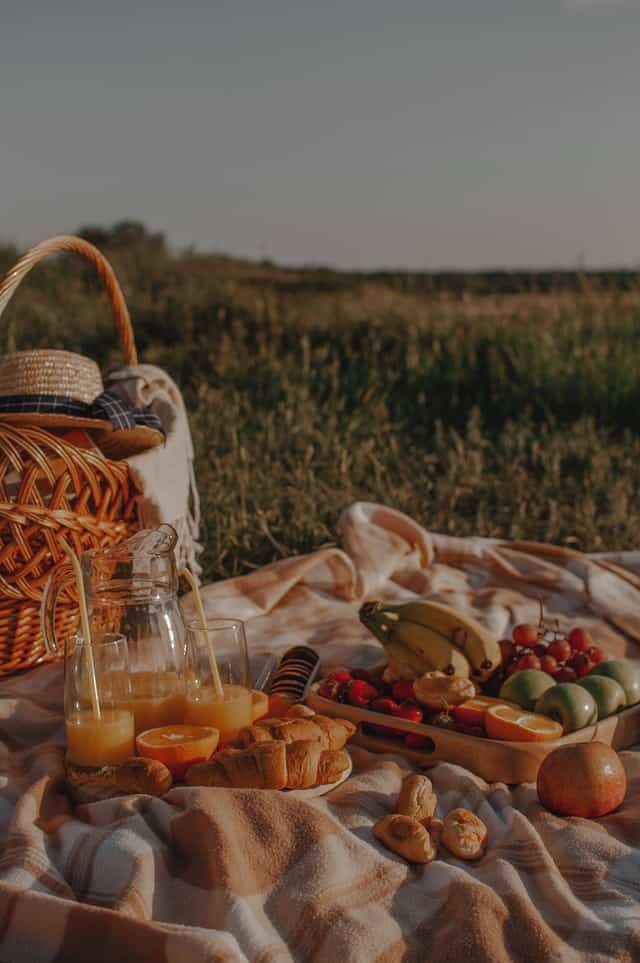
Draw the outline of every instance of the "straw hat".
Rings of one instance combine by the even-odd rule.
[[[96,442],[108,457],[118,459],[139,453],[164,443],[164,437],[158,417],[148,409],[134,409],[110,392],[105,392],[100,370],[93,360],[73,352],[46,349],[17,352],[0,358],[0,422],[37,425],[50,429],[82,428],[94,435]]]

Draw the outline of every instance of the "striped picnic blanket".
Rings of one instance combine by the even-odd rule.
[[[488,852],[478,864],[466,864],[445,853],[428,866],[414,868],[381,847],[371,834],[372,823],[392,810],[407,764],[398,756],[376,756],[354,747],[354,775],[325,797],[301,802],[278,792],[175,787],[162,799],[134,796],[71,808],[63,791],[62,675],[58,664],[0,681],[0,960],[4,963],[62,963],[136,960],[142,963],[200,963],[218,961],[349,963],[412,961],[599,961],[640,959],[640,751],[621,753],[629,781],[628,797],[619,812],[597,821],[557,818],[540,808],[533,785],[488,784],[459,767],[441,762],[430,772],[439,799],[438,816],[458,805],[475,810],[489,827]],[[500,637],[519,621],[536,620],[538,595],[544,598],[547,612],[566,626],[579,619],[612,654],[633,654],[640,637],[640,553],[591,557],[558,547],[432,535],[405,516],[382,506],[360,503],[345,511],[339,525],[342,547],[280,561],[241,578],[206,587],[205,598],[209,612],[245,618],[253,651],[280,650],[305,641],[319,650],[325,667],[379,661],[380,650],[358,621],[357,611],[364,598],[434,595],[475,613]]]

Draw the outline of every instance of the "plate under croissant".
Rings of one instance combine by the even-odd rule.
[[[282,790],[282,792],[288,796],[299,799],[307,799],[321,796],[328,793],[342,784],[351,774],[353,767],[353,763],[350,754],[347,752],[349,762],[347,768],[335,782],[316,786],[305,789],[300,789]]]

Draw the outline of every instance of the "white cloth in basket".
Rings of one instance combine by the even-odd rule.
[[[197,578],[201,571],[197,558],[203,548],[198,541],[200,525],[200,506],[193,465],[194,451],[185,405],[179,388],[164,370],[148,363],[114,369],[105,377],[105,388],[135,407],[150,407],[159,417],[166,435],[166,441],[163,445],[127,459],[132,480],[140,492],[138,510],[140,523],[145,528],[153,528],[164,522],[174,525],[178,535],[176,554],[179,567],[187,565]]]

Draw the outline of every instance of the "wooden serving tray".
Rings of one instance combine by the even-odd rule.
[[[608,744],[619,751],[640,741],[640,703],[593,725],[568,734],[557,740],[534,742],[511,742],[470,735],[426,724],[419,724],[326,699],[318,694],[319,683],[311,687],[306,700],[308,705],[317,712],[324,715],[349,719],[358,725],[358,731],[350,741],[373,752],[398,753],[422,767],[430,767],[440,760],[461,765],[490,782],[501,782],[512,784],[535,781],[541,762],[553,749],[570,744],[594,740]],[[362,723],[384,725],[403,733],[412,732],[428,738],[433,745],[432,749],[413,750],[391,737],[365,734],[362,730]]]

